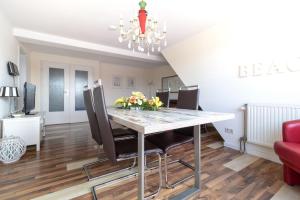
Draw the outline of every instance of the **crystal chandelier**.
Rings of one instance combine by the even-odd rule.
[[[119,35],[118,39],[120,43],[124,42],[128,42],[128,48],[134,52],[137,50],[141,52],[147,52],[148,55],[150,55],[150,50],[152,53],[161,51],[161,45],[167,46],[166,34],[167,32],[166,24],[165,22],[163,28],[162,32],[159,28],[159,24],[158,21],[151,18],[147,16],[148,14],[145,8],[147,4],[144,0],[141,0],[139,3],[140,9],[137,17],[130,19],[128,28],[125,27],[124,20],[121,15],[120,18],[119,26],[115,27],[111,26],[111,28],[119,31]]]

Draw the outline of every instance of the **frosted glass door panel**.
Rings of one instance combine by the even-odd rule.
[[[75,70],[75,111],[80,111],[85,110],[85,106],[83,96],[83,90],[84,86],[88,85],[88,71]]]
[[[93,68],[88,66],[75,66],[63,64],[47,62],[43,62],[41,70],[41,80],[42,84],[41,91],[41,109],[45,111],[46,115],[46,125],[69,123],[87,122],[88,121],[83,98],[83,89],[85,85],[93,86]]]
[[[41,110],[45,111],[46,125],[68,123],[70,122],[69,87],[70,83],[69,74],[70,73],[68,65],[47,62],[42,62],[41,73],[41,80],[42,86],[40,91],[41,93]]]
[[[64,69],[54,68],[49,68],[49,112],[63,112],[64,110],[64,91],[65,85]]]

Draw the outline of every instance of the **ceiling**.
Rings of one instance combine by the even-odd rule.
[[[109,25],[118,25],[120,13],[122,14],[125,20],[137,15],[139,0],[0,0],[0,9],[11,22],[14,28],[14,34],[17,39],[22,42],[74,50],[80,52],[86,52],[100,55],[121,57],[127,59],[138,59],[141,61],[149,61],[157,63],[167,63],[160,53],[148,56],[144,53],[133,53],[127,49],[127,44],[118,42],[118,33],[114,31],[109,30]],[[224,20],[228,19],[241,20],[243,15],[248,19],[248,23],[252,23],[252,19],[256,18],[260,19],[264,16],[269,16],[275,23],[291,13],[290,11],[293,7],[297,11],[299,0],[279,0],[277,1],[269,0],[174,0],[145,0],[148,5],[146,8],[150,17],[153,17],[163,24],[165,21],[167,25],[167,31],[168,47],[176,43],[198,33],[205,28],[212,26]],[[297,6],[291,2],[296,2]],[[292,17],[298,19],[298,17]]]
[[[120,13],[123,15],[125,20],[137,14],[139,8],[138,5],[139,0],[52,0],[27,0],[23,1],[17,0],[0,0],[0,8],[11,21],[14,27],[26,29],[39,32],[46,33],[79,40],[116,47],[127,48],[125,43],[120,44],[117,40],[118,33],[107,28],[111,25],[118,25]],[[146,8],[150,16],[157,18],[161,23],[166,22],[168,29],[168,44],[171,45],[189,36],[198,32],[202,29],[215,23],[224,13],[224,8],[221,0],[212,0],[208,1],[200,0],[145,0],[149,4]]]
[[[166,62],[159,53],[148,57],[143,53],[133,53],[128,50],[125,43],[120,44],[117,40],[118,36],[117,32],[109,30],[109,25],[118,25],[120,13],[124,16],[125,21],[137,14],[139,8],[138,5],[139,0],[0,0],[0,11],[3,11],[10,21],[15,29],[14,34],[16,38],[23,42],[75,50],[95,53],[99,55],[115,55],[121,57],[138,59],[164,63]],[[166,21],[168,30],[167,37],[169,46],[197,33],[206,28],[216,24],[228,18],[239,20],[243,14],[250,19],[249,23],[251,23],[252,18],[264,16],[277,16],[279,20],[286,15],[290,13],[291,8],[297,9],[299,7],[289,3],[293,1],[298,2],[298,0],[281,0],[278,1],[266,0],[176,0],[145,0],[148,5],[146,8],[150,17],[153,17],[163,24]],[[284,9],[285,5],[290,8]],[[268,14],[272,11],[274,15]],[[285,15],[281,14],[286,10]],[[257,15],[258,11],[261,15]]]

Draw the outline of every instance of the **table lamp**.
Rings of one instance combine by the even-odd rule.
[[[18,88],[16,87],[6,86],[4,86],[0,88],[0,97],[19,97],[19,95]],[[13,117],[11,101],[11,98],[9,98],[10,106],[10,113],[9,117]]]

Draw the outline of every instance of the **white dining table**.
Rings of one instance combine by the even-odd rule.
[[[173,200],[178,200],[187,199],[200,192],[201,184],[200,177],[201,173],[200,169],[201,163],[201,125],[204,124],[222,121],[232,119],[234,118],[234,114],[228,113],[207,112],[205,111],[191,110],[172,108],[163,108],[157,111],[132,110],[109,107],[107,110],[109,118],[114,121],[138,132],[138,200],[144,200],[144,173],[145,167],[144,163],[145,159],[144,152],[144,141],[146,136],[153,133],[161,132],[181,128],[194,126],[194,131],[195,169],[194,173],[195,183],[193,187],[170,198]]]

